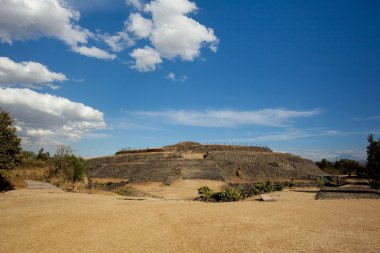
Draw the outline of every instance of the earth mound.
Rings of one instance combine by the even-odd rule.
[[[204,145],[194,142],[181,142],[173,145],[155,149],[135,150],[125,150],[117,152],[115,156],[101,157],[86,160],[89,176],[95,178],[122,178],[137,182],[147,181],[162,182],[170,184],[180,178],[185,179],[221,180],[229,182],[247,182],[267,180],[276,180],[307,179],[309,175],[324,174],[312,161],[290,154],[276,153],[266,147],[221,145]]]

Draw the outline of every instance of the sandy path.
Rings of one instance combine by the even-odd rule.
[[[39,181],[31,180],[25,180],[25,181],[27,184],[27,189],[53,189],[57,188],[57,187],[51,184]]]
[[[235,203],[205,203],[186,201],[165,201],[161,200],[131,201],[123,200],[118,196],[113,196],[67,193],[57,189],[33,190],[25,189],[0,194],[0,252],[155,252],[380,252],[380,200],[313,200],[314,192],[284,192],[271,194],[278,201],[267,203],[256,201],[247,201]]]
[[[191,200],[195,198],[198,193],[197,189],[205,185],[209,186],[212,190],[217,191],[221,191],[222,187],[226,185],[226,183],[222,181],[202,180],[178,180],[169,186],[163,184],[159,182],[134,183],[128,184],[138,191],[144,192],[162,199],[171,200]]]

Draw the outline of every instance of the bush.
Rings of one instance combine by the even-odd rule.
[[[242,184],[231,185],[227,187],[224,191],[220,192],[212,192],[210,188],[206,186],[204,186],[198,189],[198,196],[199,194],[198,200],[217,202],[224,201],[237,201],[260,194],[275,191],[281,191],[286,185],[280,182],[273,182],[267,181],[265,182]]]
[[[83,159],[79,157],[77,157],[73,155],[73,156],[70,157],[71,163],[71,165],[73,169],[73,181],[82,181],[84,177],[85,173],[85,165]]]
[[[244,197],[239,189],[232,187],[227,187],[221,194],[221,196],[222,200],[227,201],[236,201],[243,200],[244,198]]]
[[[0,169],[0,191],[6,191],[13,190],[14,188],[10,180],[10,172],[7,170]]]
[[[316,181],[318,187],[322,187],[326,185],[326,181],[322,178],[318,178]]]
[[[63,180],[73,182],[82,181],[84,177],[86,170],[85,165],[83,159],[74,155],[72,150],[69,146],[59,145],[57,151],[54,157],[54,165],[53,174],[59,178]]]
[[[202,196],[210,196],[212,192],[212,190],[207,186],[203,186],[198,189],[198,194]]]
[[[213,192],[212,191],[208,186],[203,186],[198,189],[198,194],[199,198],[204,199],[202,200],[206,200],[210,198],[211,198]]]

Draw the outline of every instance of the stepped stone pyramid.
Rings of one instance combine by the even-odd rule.
[[[155,182],[165,182],[169,184],[180,178],[185,179],[198,179],[221,180],[232,182],[237,181],[246,182],[268,180],[307,179],[309,175],[319,175],[324,173],[311,161],[291,154],[276,153],[266,147],[221,145],[204,145],[194,142],[182,142],[177,144],[154,149],[118,151],[114,156],[99,157],[86,160],[89,176],[95,178],[120,178],[127,179],[132,182],[152,181]]]

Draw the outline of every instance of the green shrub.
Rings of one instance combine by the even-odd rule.
[[[274,191],[282,191],[284,189],[285,185],[284,184],[279,182],[276,182],[273,184],[274,188],[273,186]]]
[[[322,187],[326,185],[326,181],[322,178],[320,178],[316,180],[317,185],[318,187]]]
[[[199,200],[220,202],[221,201],[237,201],[260,194],[275,191],[281,191],[286,185],[280,182],[273,182],[272,184],[269,180],[265,182],[240,184],[230,185],[223,191],[221,192],[212,192],[210,188],[206,186],[204,186],[198,189]]]
[[[212,195],[213,192],[212,191],[208,186],[203,186],[198,189],[198,196],[204,200],[205,200],[209,199]]]
[[[85,165],[83,159],[79,157],[73,156],[71,156],[70,159],[71,159],[71,163],[73,170],[73,181],[82,181],[84,177],[85,171]]]
[[[221,194],[222,200],[227,201],[238,201],[244,199],[244,197],[239,189],[232,187],[227,187]]]
[[[283,186],[283,188],[287,187],[291,189],[295,187],[295,185],[292,179],[289,183],[287,180]]]
[[[59,145],[57,151],[54,157],[54,165],[53,174],[64,180],[72,182],[81,181],[83,180],[86,170],[85,165],[83,159],[74,155],[72,150],[69,146]]]

